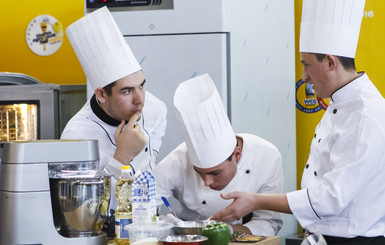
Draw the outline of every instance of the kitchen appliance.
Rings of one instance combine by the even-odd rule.
[[[59,140],[38,140],[34,141],[19,141],[3,142],[0,147],[3,153],[0,166],[0,244],[19,244],[94,245],[107,244],[107,237],[105,233],[100,231],[104,218],[107,214],[110,194],[110,176],[106,176],[98,169],[99,153],[98,143],[94,140],[81,141]]]
[[[24,74],[16,73],[0,72],[0,141],[21,140],[52,139],[58,139],[66,124],[73,115],[83,106],[86,101],[86,85],[66,85],[44,84],[34,78]]]

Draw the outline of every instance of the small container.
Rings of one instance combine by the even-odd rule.
[[[202,228],[204,228],[207,224],[211,224],[216,222],[211,220],[210,220],[208,220],[203,221],[182,221],[178,223],[172,228],[172,232],[170,232],[174,235],[200,235],[201,233]]]
[[[163,244],[164,245],[187,245],[185,244],[192,245],[199,245],[204,243],[208,238],[204,236],[196,235],[173,235],[166,237],[167,238],[161,240]]]
[[[155,238],[158,241],[167,237],[170,233],[170,231],[173,226],[172,224],[164,222],[157,222],[159,223],[139,224],[132,224],[125,226],[127,227],[124,228],[128,230],[131,244],[134,244],[142,240],[151,240],[151,238]]]

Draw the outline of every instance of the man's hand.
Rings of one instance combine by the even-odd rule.
[[[142,150],[146,144],[146,140],[140,126],[135,124],[140,117],[140,113],[135,113],[130,119],[125,128],[125,121],[123,120],[117,129],[114,135],[116,146],[116,150],[114,156],[116,160],[125,165],[128,165],[134,157],[138,155]]]
[[[253,212],[255,208],[254,209],[255,205],[253,204],[254,200],[254,193],[245,192],[241,191],[237,191],[225,194],[221,193],[221,197],[226,200],[233,199],[235,200],[231,203],[231,204],[221,211],[216,214],[212,217],[210,218],[213,220],[226,222],[230,222],[238,219],[243,217],[251,212]]]
[[[231,193],[223,194],[222,192],[221,197],[226,200],[234,199],[232,203],[224,209],[213,216],[211,219],[225,222],[229,222],[243,217],[251,212],[255,210],[267,210],[279,212],[284,213],[292,214],[287,198],[286,194],[270,194],[254,193],[243,191],[236,191]]]

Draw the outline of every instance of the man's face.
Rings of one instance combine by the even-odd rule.
[[[216,166],[211,168],[199,168],[195,166],[193,167],[194,169],[200,176],[204,182],[205,186],[207,186],[214,190],[219,191],[223,190],[229,183],[233,178],[235,175],[237,171],[237,165],[235,161],[235,156],[233,155],[231,159],[232,160],[227,160]]]
[[[316,54],[306,53],[301,53],[301,62],[303,66],[302,80],[309,83],[313,85],[313,88],[317,96],[321,98],[329,98],[334,90],[330,82],[329,75],[329,67],[327,58],[325,57],[321,62],[317,60]]]
[[[139,71],[134,73],[120,79],[116,83],[116,85],[112,87],[111,95],[106,95],[106,99],[104,109],[108,115],[117,120],[124,120],[128,121],[131,117],[131,116],[137,112],[141,113],[144,105],[145,97],[145,91],[144,86],[145,80],[142,71]]]

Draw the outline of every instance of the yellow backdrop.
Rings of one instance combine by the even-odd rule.
[[[385,97],[385,74],[384,70],[385,44],[385,31],[385,1],[373,0],[366,0],[365,8],[356,57],[356,65],[357,71],[365,71],[369,77],[379,90]],[[295,0],[295,16],[296,38],[296,72],[297,104],[296,117],[297,123],[296,127],[297,133],[297,187],[300,188],[301,178],[308,156],[310,149],[310,144],[313,137],[315,128],[323,115],[325,110],[322,108],[328,105],[328,100],[319,101],[309,93],[307,97],[305,85],[300,82],[302,74],[302,66],[300,62],[299,49],[299,35],[301,14],[302,4],[302,0]]]
[[[10,1],[2,1],[0,12],[0,31],[1,35],[0,42],[0,72],[11,72],[24,73],[36,78],[44,83],[69,84],[85,84],[86,80],[85,76],[73,50],[65,34],[64,39],[58,51],[48,56],[40,56],[31,51],[28,46],[26,40],[26,33],[28,24],[36,17],[40,15],[48,15],[52,16],[62,23],[64,29],[69,25],[84,15],[84,0],[68,0],[64,1],[50,0],[36,0],[32,1],[20,0],[14,0]]]

